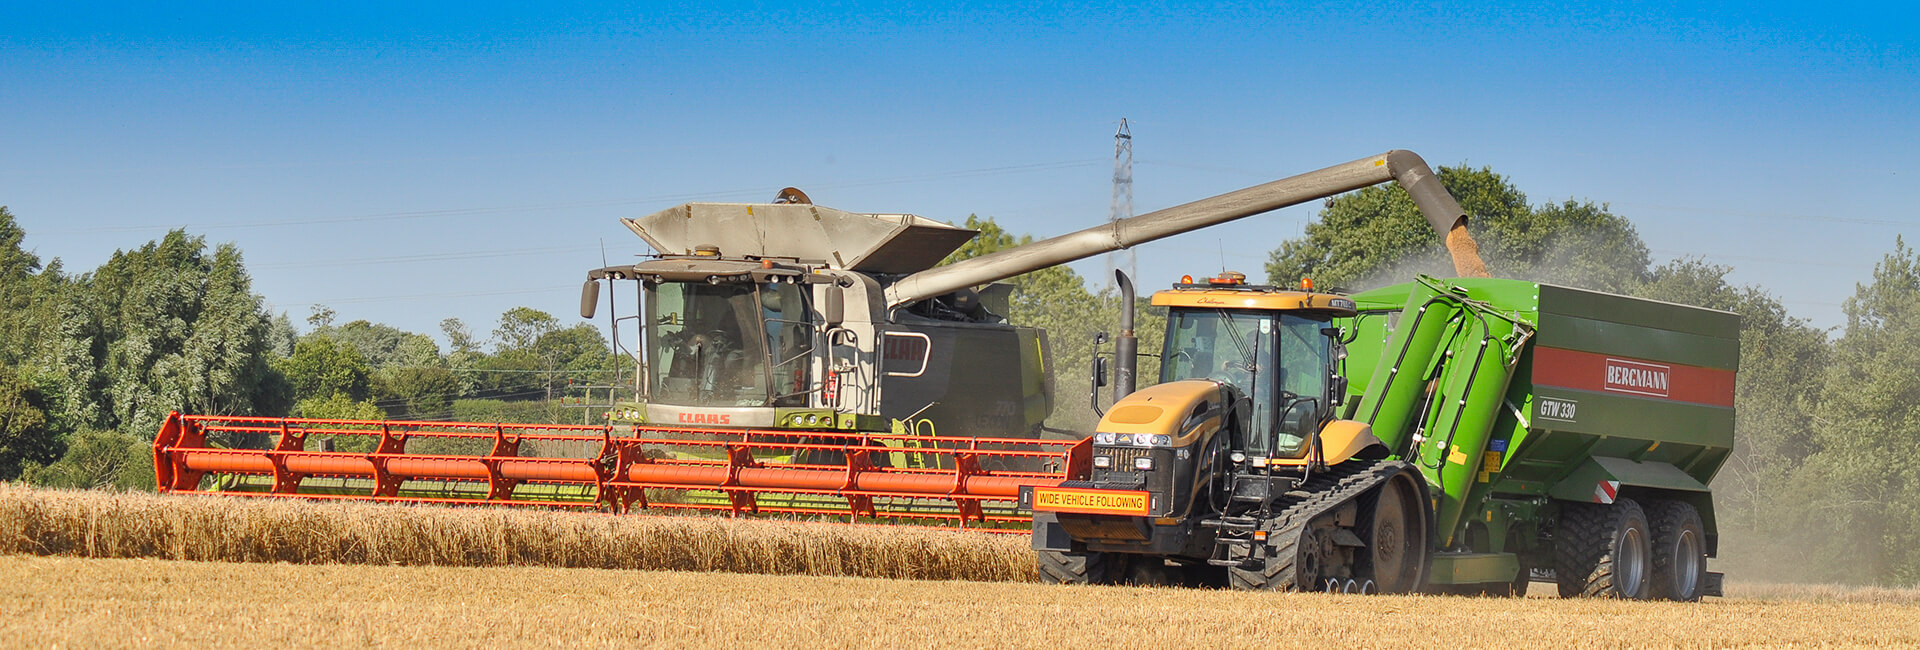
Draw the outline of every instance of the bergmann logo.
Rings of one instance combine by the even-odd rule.
[[[1671,366],[1606,358],[1604,389],[1612,391],[1661,397],[1668,397]]]

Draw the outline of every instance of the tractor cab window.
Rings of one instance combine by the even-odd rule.
[[[1251,399],[1249,426],[1235,446],[1254,456],[1295,457],[1305,452],[1304,440],[1313,432],[1324,410],[1329,352],[1326,339],[1320,332],[1327,319],[1283,313],[1218,309],[1175,309],[1169,316],[1169,334],[1164,344],[1160,382],[1203,378],[1232,385]]]
[[[721,407],[805,404],[805,393],[811,384],[809,376],[812,336],[803,289],[795,284],[709,283],[666,282],[648,286],[646,306],[646,364],[648,383],[654,401],[667,404]]]

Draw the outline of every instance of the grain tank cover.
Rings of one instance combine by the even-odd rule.
[[[861,214],[808,204],[689,203],[639,218],[622,218],[622,222],[662,254],[691,254],[697,246],[716,246],[726,258],[779,257],[822,262],[834,268],[871,273],[906,274],[931,268],[978,232],[910,214]]]

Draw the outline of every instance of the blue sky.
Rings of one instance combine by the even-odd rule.
[[[27,247],[82,271],[177,226],[244,249],[259,293],[299,322],[313,305],[436,335],[439,319],[458,316],[483,333],[504,309],[525,304],[570,319],[584,270],[643,251],[617,221],[692,200],[765,200],[787,184],[805,188],[818,203],[855,211],[910,212],[949,221],[990,214],[1014,232],[1055,235],[1104,220],[1110,191],[1112,132],[1122,116],[1134,125],[1136,207],[1143,212],[1395,148],[1414,149],[1436,164],[1472,163],[1507,175],[1536,202],[1590,198],[1633,220],[1658,260],[1688,255],[1735,267],[1734,280],[1766,286],[1796,314],[1824,327],[1841,323],[1840,304],[1900,235],[1920,235],[1920,10],[1898,5],[1570,3],[1015,5],[873,3],[602,5],[336,3],[305,9],[234,3],[0,5],[0,198],[28,229]],[[1143,287],[1227,265],[1259,277],[1267,252],[1301,231],[1314,208],[1300,207],[1138,248]],[[1090,277],[1105,268],[1097,258],[1078,266]]]

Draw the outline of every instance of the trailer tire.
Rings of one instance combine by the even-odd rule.
[[[1621,499],[1610,505],[1568,503],[1562,507],[1558,530],[1554,538],[1557,582],[1561,597],[1577,596],[1634,599],[1647,599],[1651,570],[1650,528],[1644,510],[1632,499]]]
[[[1073,552],[1047,551],[1043,550],[1036,553],[1039,574],[1042,582],[1048,584],[1115,584],[1124,573],[1121,558],[1111,557],[1104,553],[1087,551]]]
[[[1690,503],[1672,500],[1656,500],[1650,502],[1647,509],[1652,531],[1652,572],[1650,595],[1654,598],[1688,602],[1700,600],[1705,582],[1706,564],[1703,526],[1699,514]]]

